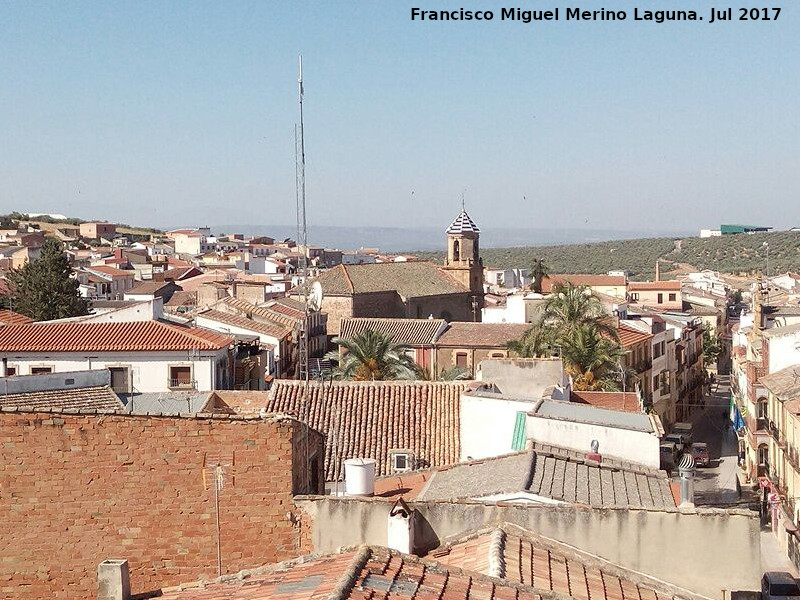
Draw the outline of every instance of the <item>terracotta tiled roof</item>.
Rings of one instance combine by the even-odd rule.
[[[794,365],[781,370],[759,378],[758,382],[765,387],[781,401],[792,400],[800,398],[800,366]]]
[[[10,310],[4,309],[0,311],[0,325],[23,325],[33,323],[33,320],[25,315]]]
[[[554,274],[542,280],[542,289],[543,293],[551,293],[553,286],[558,284],[571,283],[574,285],[579,285],[592,287],[595,286],[599,287],[604,286],[612,287],[619,286],[625,287],[626,283],[626,278],[622,276],[596,275],[591,274]]]
[[[260,320],[281,325],[287,327],[291,330],[299,323],[299,319],[281,312],[274,310],[270,307],[262,306],[257,306],[245,300],[231,297],[222,299],[221,304],[228,309],[252,318],[256,320]]]
[[[186,328],[153,321],[140,322],[87,323],[71,322],[38,323],[0,328],[0,352],[118,352],[151,351],[215,350],[226,347],[233,342],[231,337],[199,328]]]
[[[351,339],[356,335],[368,330],[391,335],[394,343],[405,344],[412,346],[431,346],[439,332],[446,327],[447,323],[444,319],[413,319],[391,318],[342,318],[339,338],[346,339]]]
[[[433,296],[468,293],[469,289],[452,277],[443,269],[432,263],[420,261],[416,262],[384,263],[354,265],[341,265],[323,272],[317,279],[321,284],[325,294],[338,296],[365,293],[396,291],[402,298]]]
[[[484,323],[462,322],[451,322],[447,330],[440,335],[436,342],[436,346],[459,347],[477,347],[504,348],[509,341],[518,340],[530,328],[530,324]]]
[[[97,266],[86,267],[86,270],[105,275],[112,278],[112,279],[134,277],[134,271],[127,271],[108,266],[99,265]]]
[[[144,281],[138,283],[124,293],[126,294],[133,295],[155,295],[161,290],[173,288],[173,289],[180,290],[180,288],[170,281]]]
[[[634,282],[628,282],[628,291],[644,291],[651,290],[656,291],[660,290],[681,291],[681,282],[674,280],[664,280],[662,281]]]
[[[443,565],[454,566],[507,580],[510,583],[530,585],[542,592],[553,592],[576,598],[589,598],[593,600],[661,600],[697,597],[693,593],[616,565],[557,541],[542,537],[513,524],[504,524],[497,528],[477,532],[430,553]]]
[[[633,328],[627,326],[621,323],[618,330],[621,345],[624,349],[648,340],[653,337],[653,334],[645,333]]]
[[[79,388],[52,390],[0,395],[0,407],[4,408],[13,407],[18,407],[30,410],[53,409],[60,410],[67,409],[112,411],[123,410],[124,406],[113,390],[106,386]]]
[[[169,280],[180,281],[178,280],[188,279],[192,277],[201,275],[204,273],[196,267],[192,266],[187,267],[177,267],[165,270],[163,274],[163,278],[165,281]]]
[[[305,319],[305,307],[302,302],[289,298],[279,298],[267,304],[268,308],[296,319]]]
[[[380,476],[390,473],[390,451],[397,449],[410,450],[419,467],[447,465],[460,460],[460,394],[467,386],[462,382],[386,381],[366,382],[336,382],[329,384],[310,383],[306,396],[304,381],[277,380],[270,391],[266,405],[266,412],[288,414],[308,422],[309,426],[324,433],[326,441],[326,479],[330,481],[343,478],[343,460],[350,458],[373,458],[377,460],[376,474]]]
[[[601,408],[631,412],[642,412],[637,393],[633,392],[611,392],[589,391],[577,391],[573,390],[570,397],[570,401],[579,402]]]
[[[493,579],[481,573],[466,571],[454,566],[449,568],[435,562],[380,547],[366,547],[336,555],[281,563],[240,574],[224,577],[216,582],[186,586],[182,589],[161,590],[160,600],[309,600],[327,598],[339,600],[369,600],[406,598],[413,600],[542,600],[539,591],[526,585]]]
[[[197,292],[180,291],[176,291],[165,306],[174,307],[186,306],[193,307],[197,305]]]
[[[207,310],[196,314],[196,318],[202,318],[226,325],[241,328],[275,338],[281,339],[290,334],[292,329],[279,323],[259,321],[235,314],[214,310]]]
[[[247,301],[236,298],[229,297],[224,299],[215,306],[224,308],[224,312],[233,312],[258,321],[264,321],[270,324],[278,324],[291,330],[294,330],[300,324],[300,320],[295,317],[291,317],[285,313],[277,311],[265,306],[257,306]]]

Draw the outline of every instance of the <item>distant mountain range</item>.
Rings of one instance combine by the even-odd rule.
[[[308,236],[309,244],[347,250],[363,247],[379,248],[383,251],[392,252],[435,251],[444,249],[446,236],[444,228],[345,227],[341,226],[309,226]],[[558,229],[484,228],[481,233],[481,245],[486,248],[528,246],[545,246],[588,243],[614,240],[665,237],[684,237],[697,232],[658,230],[636,230],[626,231],[606,229]],[[280,225],[272,226],[258,226],[238,224],[212,226],[213,233],[242,233],[246,235],[265,235],[279,239],[289,238],[297,239],[297,227]]]

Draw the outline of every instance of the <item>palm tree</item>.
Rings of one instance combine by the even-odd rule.
[[[458,366],[454,366],[450,368],[442,370],[439,375],[439,381],[456,381],[471,380],[473,377],[471,372],[464,367]]]
[[[454,366],[448,369],[444,369],[439,372],[437,377],[433,374],[430,368],[426,367],[418,366],[417,371],[417,378],[423,381],[456,381],[469,380],[473,379],[472,373],[464,367],[458,366]]]
[[[331,371],[331,375],[335,379],[367,381],[372,380],[412,380],[418,378],[418,367],[414,361],[406,352],[411,348],[404,344],[394,344],[390,335],[368,330],[355,335],[352,339],[333,338],[333,343],[340,346],[340,351],[328,352],[324,357],[338,363]]]
[[[535,358],[551,356],[557,344],[554,338],[554,331],[540,323],[536,323],[527,331],[523,335],[520,340],[516,340],[510,341],[506,344],[506,348],[522,358]]]
[[[568,335],[560,338],[562,352],[565,368],[573,377],[575,389],[614,391],[620,390],[622,386],[619,365],[624,352],[617,342],[609,338],[604,329],[597,323],[583,323],[572,329]]]
[[[615,341],[619,339],[617,329],[612,324],[602,321],[607,314],[601,301],[593,294],[588,286],[577,285],[568,282],[556,284],[553,288],[551,295],[544,301],[542,313],[541,323],[553,328],[557,333],[558,338],[571,338],[571,332],[582,325],[594,324],[600,332],[610,337]]]
[[[535,292],[541,294],[542,292],[542,283],[544,278],[549,278],[550,271],[543,259],[536,258],[533,261],[531,269],[531,274],[532,278],[531,289]]]

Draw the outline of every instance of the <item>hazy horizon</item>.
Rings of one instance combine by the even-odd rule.
[[[5,135],[0,166],[0,212],[15,208],[155,226],[161,223],[293,223],[295,210],[295,124],[297,120],[297,56],[304,55],[308,219],[311,225],[445,227],[458,212],[463,196],[469,213],[482,229],[513,227],[634,231],[665,228],[688,232],[737,221],[778,227],[800,224],[800,172],[798,95],[798,11],[785,9],[777,21],[716,23],[568,22],[412,22],[409,4],[352,2],[263,3],[251,1],[178,3],[150,0],[120,4],[37,2],[0,3],[0,125]],[[604,8],[633,10],[631,0],[612,0]],[[439,7],[460,8],[454,1],[440,0]]]

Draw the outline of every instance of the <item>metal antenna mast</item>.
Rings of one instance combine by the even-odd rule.
[[[306,193],[305,188],[305,154],[303,108],[303,98],[304,92],[302,74],[302,55],[299,59],[298,91],[299,95],[299,112],[300,118],[299,125],[295,129],[296,159],[296,188],[298,243],[300,254],[299,262],[300,290],[305,309],[305,318],[301,324],[298,338],[298,373],[299,379],[308,382],[309,376],[308,359],[308,326],[309,316],[307,280],[308,276],[307,247]]]

